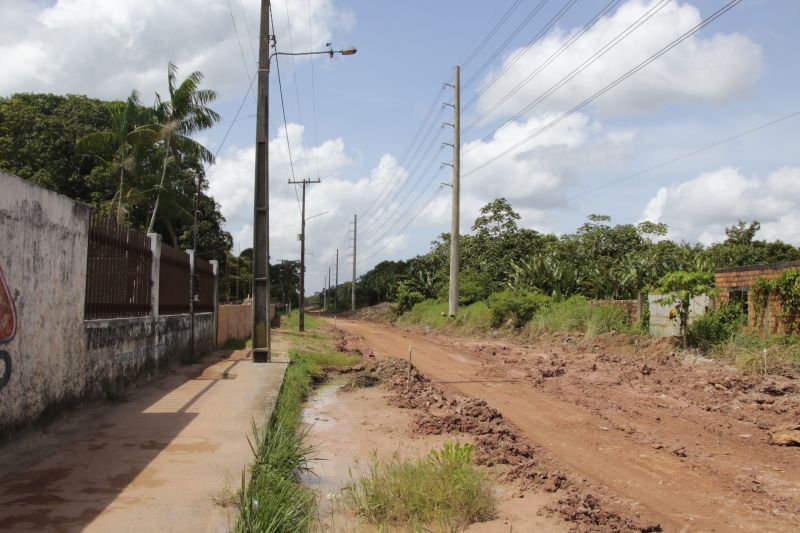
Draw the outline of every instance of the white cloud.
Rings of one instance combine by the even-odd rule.
[[[642,215],[643,220],[666,223],[670,228],[670,238],[701,242],[707,244],[724,240],[725,236],[724,229],[740,220],[750,221],[755,220],[761,221],[761,230],[756,238],[771,240],[779,239],[794,244],[800,244],[800,217],[795,208],[800,200],[800,167],[782,167],[763,177],[747,177],[736,167],[724,167],[668,187],[662,187],[648,203]]]
[[[317,163],[322,183],[310,185],[307,190],[306,213],[307,219],[307,271],[310,287],[315,287],[335,261],[337,246],[340,254],[340,280],[349,279],[349,231],[354,213],[364,213],[376,199],[376,192],[386,187],[389,193],[402,186],[408,178],[408,173],[392,155],[384,154],[366,178],[350,179],[343,172],[353,166],[344,142],[341,138],[323,141],[319,146],[306,146],[303,137],[304,127],[290,122],[288,128],[296,177],[317,177]],[[232,148],[220,156],[208,172],[211,194],[221,205],[221,210],[227,221],[226,228],[233,233],[238,250],[252,247],[252,196],[255,160],[255,148]],[[296,237],[300,230],[300,212],[294,187],[286,184],[291,175],[286,148],[285,131],[281,128],[270,142],[270,249],[272,260],[299,258],[299,244]],[[409,232],[395,233],[358,244],[364,253],[384,245],[382,252],[369,262],[370,266],[393,253],[403,252],[410,243]],[[366,271],[367,263],[360,263],[359,273]]]
[[[693,36],[597,100],[594,105],[602,112],[625,112],[651,110],[672,102],[721,101],[743,93],[751,87],[761,70],[761,47],[743,35],[718,33],[706,38]],[[585,70],[545,100],[538,109],[569,109],[619,77],[701,21],[703,16],[697,8],[687,3],[669,2],[666,6]],[[610,16],[604,17],[495,111],[493,116],[514,114],[547,91],[631,25],[660,0],[629,0]],[[479,107],[482,112],[487,110],[543,64],[577,32],[579,28],[568,30],[556,29],[532,47],[494,84],[480,96]],[[521,49],[508,53],[503,63],[504,69]],[[486,81],[491,80],[500,68],[489,74]]]
[[[523,224],[545,230],[552,228],[547,215],[553,205],[563,200],[584,169],[593,170],[613,168],[627,158],[637,132],[631,129],[617,129],[607,130],[598,122],[581,113],[574,114],[538,135],[515,151],[493,160],[498,156],[552,122],[559,114],[551,112],[533,116],[522,122],[510,122],[487,141],[479,140],[466,144],[462,151],[462,231],[468,230],[484,204],[497,197],[505,197],[519,213],[524,215]],[[424,223],[446,224],[450,216],[450,194],[441,194],[421,218]],[[483,163],[491,163],[482,168]]]
[[[124,98],[134,87],[141,92],[145,101],[149,101],[153,91],[164,91],[167,63],[174,62],[186,73],[198,69],[206,74],[207,86],[220,90],[223,98],[241,93],[241,87],[248,82],[228,9],[228,0],[57,0],[53,2],[0,2],[0,54],[4,73],[0,80],[0,95],[19,91],[69,93],[82,93],[105,98]],[[337,31],[349,29],[355,23],[353,14],[334,5],[334,0],[311,0],[311,21],[309,25],[307,0],[287,0],[291,19],[298,22],[291,27],[293,49],[304,50],[311,44],[322,47]],[[248,68],[252,77],[255,68],[260,4],[258,0],[231,1]],[[278,43],[279,49],[289,50],[288,23],[282,4],[275,7],[276,33],[283,39]],[[253,42],[248,42],[248,26]]]

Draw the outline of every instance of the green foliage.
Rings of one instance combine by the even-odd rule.
[[[351,509],[376,525],[389,525],[413,528],[423,526],[434,527],[452,531],[462,528],[474,522],[487,520],[495,517],[495,503],[494,492],[484,473],[472,465],[472,445],[446,442],[441,450],[432,450],[427,457],[410,461],[402,461],[397,455],[386,461],[374,457],[369,467],[369,471],[357,478],[351,473],[351,482],[345,487],[345,500]]]
[[[492,326],[497,327],[508,324],[514,327],[520,327],[530,320],[539,309],[551,302],[550,298],[537,291],[520,292],[508,290],[491,295],[487,302],[490,313]]]
[[[236,533],[259,533],[263,532],[290,533],[313,530],[317,511],[316,498],[313,490],[303,487],[299,482],[299,475],[306,470],[308,462],[313,456],[314,450],[304,444],[305,432],[301,429],[303,404],[311,391],[314,383],[323,377],[323,368],[330,366],[350,366],[359,359],[356,355],[337,353],[326,335],[318,331],[320,323],[311,319],[307,324],[310,330],[303,334],[291,333],[296,344],[290,351],[291,363],[287,369],[283,384],[272,414],[266,425],[260,428],[253,424],[253,438],[250,442],[255,458],[251,471],[251,483],[242,487],[238,521],[235,528]]]
[[[698,271],[692,272],[677,271],[669,273],[660,279],[654,291],[665,295],[656,302],[661,305],[674,305],[679,321],[682,337],[683,347],[686,348],[688,344],[688,326],[691,301],[694,297],[705,294],[711,296],[716,294],[714,283],[714,275],[709,272],[702,272]]]
[[[551,333],[560,332],[580,332],[589,337],[608,332],[633,332],[624,309],[612,304],[595,304],[581,296],[573,296],[564,301],[552,303],[540,309],[535,315],[529,324],[527,329],[534,334],[545,332]]]
[[[425,301],[426,297],[422,293],[415,289],[413,285],[403,280],[398,286],[397,291],[397,298],[398,310],[402,313],[408,311],[421,302]]]
[[[427,327],[433,329],[438,329],[448,325],[451,321],[448,315],[448,303],[437,300],[424,300],[417,303],[408,311],[400,316],[397,323],[404,326],[412,326]]]
[[[696,317],[689,327],[689,337],[692,344],[707,352],[715,346],[719,346],[733,338],[744,327],[747,318],[739,306],[731,304],[720,305],[719,310],[711,310],[704,315]]]

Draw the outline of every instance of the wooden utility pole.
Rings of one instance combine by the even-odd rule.
[[[270,0],[262,0],[260,18],[257,108],[255,181],[254,188],[254,222],[253,245],[252,284],[253,305],[252,346],[251,354],[253,362],[269,362],[271,343],[269,312],[270,308],[269,265],[269,199],[268,124],[269,61],[270,45],[269,22]]]
[[[298,184],[302,186],[301,226],[301,233],[299,237],[301,244],[300,266],[299,305],[299,331],[304,331],[304,316],[305,298],[304,294],[305,262],[305,234],[306,218],[305,214],[306,198],[306,189],[308,185],[321,182],[319,179],[315,180],[306,179],[297,181],[289,180],[288,184]]]
[[[356,275],[357,253],[357,215],[354,215],[353,232],[353,251],[352,274],[351,299],[351,310],[356,311]]]
[[[454,117],[453,128],[454,132],[453,143],[453,160],[452,191],[451,220],[450,251],[449,317],[455,317],[458,309],[460,268],[459,247],[460,193],[460,66],[456,65],[454,79]]]

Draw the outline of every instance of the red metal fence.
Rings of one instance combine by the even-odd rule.
[[[159,273],[159,314],[164,315],[189,313],[190,278],[190,261],[187,253],[166,244],[162,243]]]
[[[214,312],[214,280],[213,267],[210,262],[196,257],[195,264],[195,273],[197,277],[197,281],[198,285],[197,290],[198,299],[195,303],[195,312]]]
[[[151,292],[150,273],[152,257],[148,236],[118,224],[111,219],[94,213],[90,218],[89,232],[85,313],[87,319],[140,316],[150,314],[150,298]]]

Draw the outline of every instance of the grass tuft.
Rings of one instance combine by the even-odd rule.
[[[485,302],[479,302],[464,306],[460,306],[455,319],[448,318],[448,303],[434,300],[427,300],[416,305],[410,310],[399,317],[396,324],[403,327],[426,327],[433,330],[447,328],[455,329],[465,333],[479,333],[487,331],[492,327],[489,316],[489,310]]]
[[[603,305],[593,304],[584,297],[574,296],[560,302],[556,302],[546,306],[536,313],[527,326],[527,330],[532,334],[563,332],[583,332],[587,338],[609,332],[634,333],[633,328],[629,325],[625,311],[616,305]]]
[[[344,500],[352,510],[374,524],[381,526],[402,526],[414,528],[426,526],[452,530],[464,527],[474,522],[488,520],[496,516],[494,492],[484,473],[472,464],[472,445],[446,442],[441,450],[433,450],[425,458],[409,461],[401,461],[396,455],[386,461],[374,456],[367,472],[356,479],[351,471],[351,482],[344,488]]]

